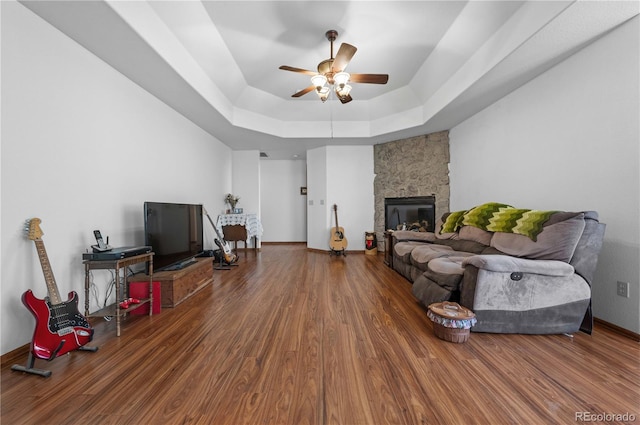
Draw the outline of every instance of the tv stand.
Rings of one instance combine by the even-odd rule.
[[[197,262],[194,257],[193,259],[186,260],[182,262],[168,266],[159,270],[160,271],[174,271],[181,270],[193,264],[196,264]]]
[[[193,259],[193,264],[187,265],[183,268],[178,270],[164,270],[153,272],[153,281],[160,282],[160,298],[162,308],[173,308],[209,284],[213,282],[213,258],[197,258]],[[140,281],[146,281],[150,278],[144,273],[139,273],[129,278],[129,282]]]

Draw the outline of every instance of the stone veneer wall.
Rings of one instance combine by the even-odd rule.
[[[436,203],[435,208],[436,220],[449,210],[449,142],[448,131],[435,133],[381,144],[374,145],[374,171],[375,175],[374,186],[375,212],[375,229],[380,249],[384,249],[384,199],[390,197],[407,197],[435,195]]]

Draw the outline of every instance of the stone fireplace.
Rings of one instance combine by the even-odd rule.
[[[433,197],[434,207],[434,221],[449,210],[449,144],[448,131],[443,131],[426,135],[374,145],[374,172],[376,176],[374,182],[375,214],[375,231],[380,244],[384,242],[384,232],[387,228],[385,198],[396,198]],[[381,245],[378,248],[384,250],[385,246]]]

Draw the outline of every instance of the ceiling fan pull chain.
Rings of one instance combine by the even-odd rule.
[[[329,107],[330,111],[330,134],[332,140],[334,136],[333,129],[333,116],[332,112],[333,106],[332,106],[331,102]]]

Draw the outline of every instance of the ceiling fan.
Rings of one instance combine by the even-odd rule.
[[[317,67],[317,72],[299,68],[283,65],[278,69],[306,74],[312,76],[311,80],[312,84],[304,89],[292,95],[292,97],[300,97],[310,92],[315,90],[322,102],[326,102],[331,90],[329,86],[333,86],[334,91],[339,100],[344,104],[349,102],[353,99],[350,94],[351,86],[347,83],[357,83],[386,84],[388,80],[388,74],[351,74],[344,72],[344,70],[354,55],[357,49],[356,47],[346,43],[342,43],[334,59],[333,52],[333,43],[339,34],[336,30],[328,30],[325,35],[331,44],[331,57],[320,62]]]

